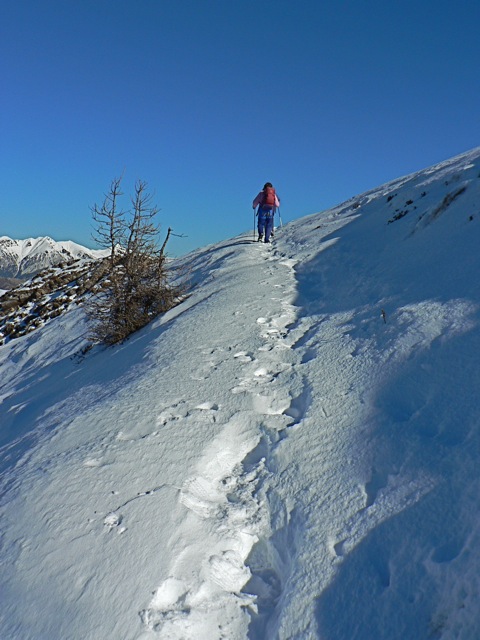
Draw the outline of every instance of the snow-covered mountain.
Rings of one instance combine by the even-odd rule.
[[[474,640],[480,636],[480,465],[480,279],[480,153],[480,149],[379,187],[325,212],[297,220],[276,231],[274,246],[252,242],[251,232],[190,254],[179,262],[192,274],[191,296],[122,345],[112,348],[95,347],[85,355],[87,322],[81,305],[75,305],[30,333],[0,346],[0,549],[1,637],[11,640],[287,640]]]
[[[0,277],[7,278],[19,278],[24,279],[32,276],[46,268],[81,259],[94,259],[106,255],[105,250],[92,250],[71,241],[62,241],[58,242],[49,237],[32,238],[17,240],[2,235],[0,239]]]

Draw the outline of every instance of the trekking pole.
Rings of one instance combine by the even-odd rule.
[[[280,227],[284,226],[283,225],[280,211],[280,206],[278,209],[279,217]]]
[[[255,243],[255,230],[256,214],[257,216],[256,210],[256,206],[253,211],[254,211],[253,216],[253,240]]]

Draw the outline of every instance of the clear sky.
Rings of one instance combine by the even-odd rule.
[[[480,36],[480,2],[476,0],[96,0],[3,0],[0,5],[0,234],[16,238],[44,235],[93,247],[90,206],[101,201],[112,179],[124,172],[124,190],[130,193],[137,178],[147,181],[159,207],[161,224],[189,237],[171,241],[169,254],[177,255],[253,228],[251,201],[266,181],[272,181],[281,198],[283,222],[333,206],[363,191],[480,145]]]

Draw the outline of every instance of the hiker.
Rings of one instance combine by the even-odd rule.
[[[275,190],[270,182],[266,182],[261,192],[257,195],[253,202],[252,206],[254,210],[258,205],[258,241],[270,242],[270,237],[273,237],[274,217],[276,209],[280,207],[280,201],[276,194]]]

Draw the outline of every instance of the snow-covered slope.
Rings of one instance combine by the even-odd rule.
[[[48,237],[32,238],[21,240],[15,240],[3,235],[0,239],[0,277],[16,277],[25,278],[33,275],[46,268],[74,260],[98,258],[107,255],[104,250],[92,250],[71,241],[62,241],[58,242]]]
[[[480,504],[480,403],[476,391],[479,385],[480,149],[391,183],[325,212],[300,219],[277,231],[274,246],[253,243],[249,233],[184,257],[195,285],[188,299],[121,346],[80,356],[87,324],[81,308],[74,308],[29,335],[0,346],[1,496],[1,583],[0,636],[13,640],[120,640],[411,639],[473,640],[480,636]]]

